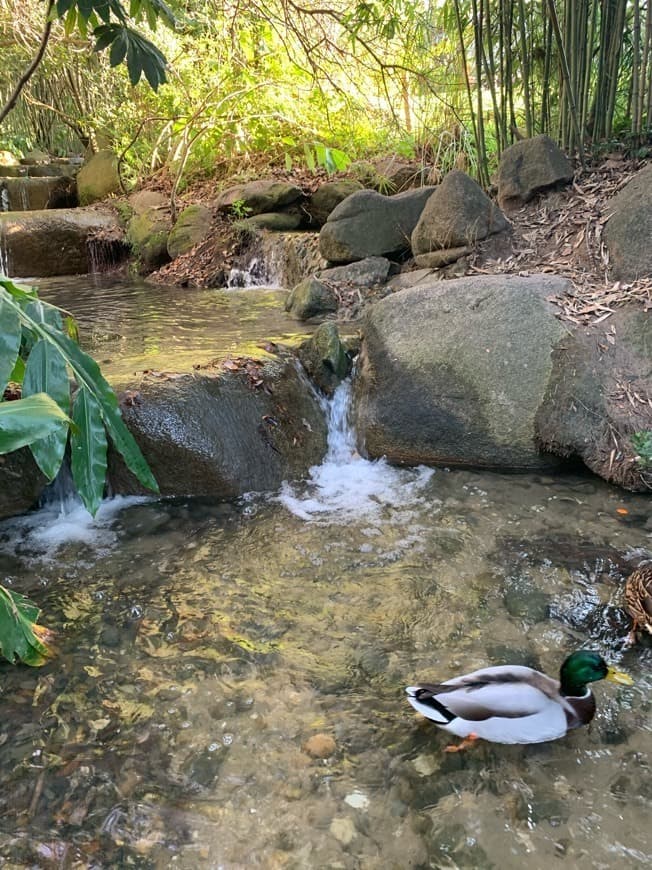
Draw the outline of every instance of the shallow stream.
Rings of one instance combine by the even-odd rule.
[[[69,502],[0,525],[0,581],[29,594],[43,609],[42,621],[58,633],[58,656],[40,670],[2,665],[2,724],[0,728],[0,867],[241,869],[246,868],[532,868],[622,868],[650,866],[652,854],[649,820],[652,801],[650,701],[652,646],[623,647],[630,625],[622,610],[623,576],[643,557],[652,555],[650,498],[621,492],[591,477],[550,478],[393,468],[356,457],[345,419],[346,389],[333,402],[329,456],[306,482],[233,502],[131,500],[107,502],[94,524]],[[631,689],[597,683],[598,713],[592,725],[553,743],[523,747],[483,744],[466,753],[444,754],[449,736],[416,716],[404,699],[405,684],[444,678],[488,664],[522,662],[556,674],[565,653],[580,647],[594,647],[636,679]]]
[[[104,374],[113,383],[125,383],[146,370],[184,372],[232,354],[256,354],[258,344],[277,341],[292,345],[315,329],[292,319],[284,312],[285,291],[260,288],[229,290],[186,288],[152,284],[132,277],[117,281],[115,275],[98,273],[90,276],[69,276],[38,281],[40,297],[65,309],[74,315],[80,328],[82,346],[100,363]]]

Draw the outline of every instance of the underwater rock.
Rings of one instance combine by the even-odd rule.
[[[336,749],[336,743],[332,736],[322,733],[318,733],[309,738],[302,747],[306,753],[314,758],[321,759],[325,759],[331,757],[334,753]]]

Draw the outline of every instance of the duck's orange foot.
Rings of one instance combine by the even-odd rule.
[[[478,735],[474,733],[470,733],[461,743],[456,745],[452,744],[445,747],[444,752],[449,753],[459,752],[474,746],[476,742],[480,739]]]

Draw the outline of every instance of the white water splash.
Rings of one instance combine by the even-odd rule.
[[[230,270],[226,286],[227,289],[238,289],[259,288],[264,287],[272,289],[276,289],[280,288],[277,276],[271,264],[259,258],[255,257],[249,261],[247,266],[243,268],[234,267]]]
[[[364,517],[369,519],[380,518],[387,510],[413,508],[423,500],[422,491],[433,475],[435,470],[429,468],[401,469],[393,467],[383,460],[370,461],[363,458],[357,452],[354,432],[349,419],[351,400],[351,382],[346,380],[337,389],[331,401],[327,403],[326,410],[328,417],[328,453],[321,465],[311,467],[309,480],[303,485],[283,484],[278,500],[290,511],[301,519],[343,523]]]
[[[53,560],[60,549],[68,545],[79,545],[91,551],[94,557],[111,549],[116,543],[118,536],[114,528],[115,521],[121,511],[133,505],[149,501],[147,497],[127,497],[119,496],[103,500],[94,518],[86,509],[77,495],[67,492],[46,503],[42,508],[19,517],[13,518],[0,525],[0,552],[47,562]]]

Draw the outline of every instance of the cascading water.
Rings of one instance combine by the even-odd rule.
[[[278,279],[273,270],[267,262],[257,257],[253,257],[244,268],[240,268],[234,267],[230,270],[226,285],[228,289],[238,289],[258,287],[274,288],[279,287]]]
[[[9,275],[9,262],[8,249],[4,226],[2,222],[0,222],[0,275],[8,277]]]
[[[346,380],[337,388],[332,399],[324,402],[328,423],[328,449],[323,464],[311,468],[309,480],[302,487],[285,483],[278,498],[286,508],[299,517],[306,520],[323,518],[329,522],[367,515],[373,518],[388,509],[402,508],[418,503],[420,491],[433,475],[433,470],[422,467],[417,469],[400,469],[390,466],[383,460],[369,461],[360,456],[356,447],[356,439],[350,418],[352,390],[351,380]]]
[[[0,553],[13,553],[35,559],[49,561],[55,557],[59,549],[68,544],[77,544],[89,547],[96,553],[103,553],[115,543],[116,535],[112,525],[120,511],[131,505],[148,501],[143,497],[126,497],[120,496],[104,499],[94,517],[86,510],[74,488],[69,467],[64,464],[54,482],[43,493],[40,509],[13,519],[4,534],[0,536]]]

